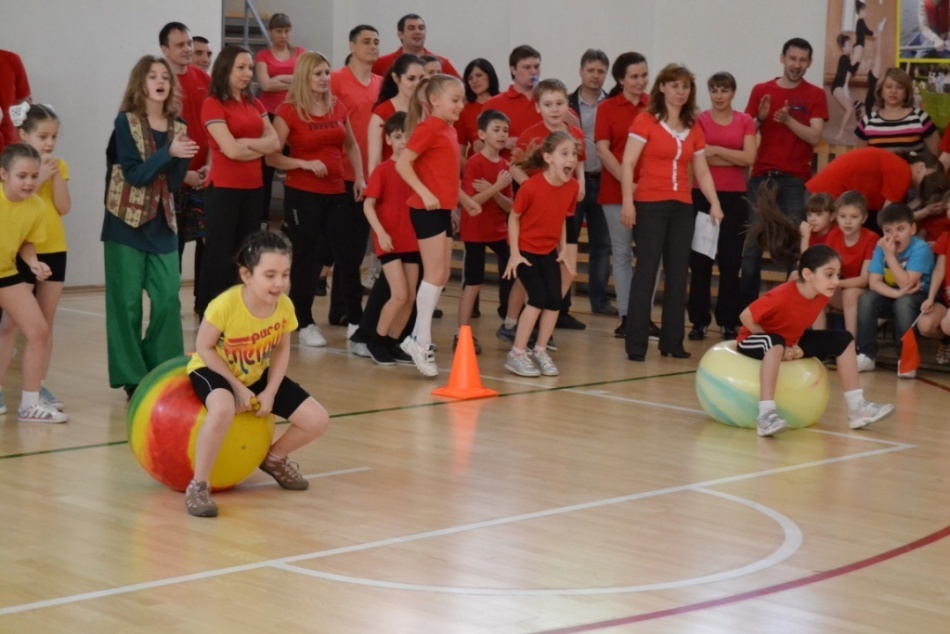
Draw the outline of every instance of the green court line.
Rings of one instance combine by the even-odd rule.
[[[500,393],[497,398],[527,395],[545,392],[553,392],[627,383],[653,379],[695,374],[696,370],[689,370],[649,376],[624,378],[569,385],[549,387],[542,387],[511,392]],[[455,400],[446,400],[412,404],[342,413],[330,416],[331,420],[358,416],[393,412],[448,405],[465,401]],[[121,440],[102,443],[14,454],[0,455],[0,460],[29,457],[123,445],[128,445],[128,440]],[[281,420],[280,425],[288,423]]]

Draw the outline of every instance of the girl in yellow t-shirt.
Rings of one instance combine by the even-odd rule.
[[[196,351],[188,365],[189,377],[196,393],[209,412],[197,439],[194,478],[186,490],[186,510],[193,516],[214,517],[218,511],[210,496],[208,481],[223,440],[236,413],[255,410],[261,418],[271,413],[289,420],[291,427],[273,444],[260,468],[274,478],[283,489],[304,490],[309,484],[289,461],[288,455],[322,435],[329,425],[329,417],[325,409],[299,385],[285,376],[290,354],[290,333],[298,327],[293,305],[287,295],[291,263],[291,247],[287,240],[278,233],[263,231],[248,236],[237,257],[242,284],[228,289],[209,303],[196,338]]]
[[[16,260],[18,254],[39,281],[50,277],[50,267],[37,258],[34,243],[42,243],[47,237],[44,218],[45,203],[35,194],[41,168],[41,157],[32,146],[20,143],[7,146],[0,156],[0,228],[0,307],[3,311],[3,321],[10,320],[21,328],[26,339],[22,370],[23,391],[18,416],[19,422],[65,423],[69,417],[39,398],[40,385],[49,359],[50,329],[31,290],[17,269]],[[7,413],[0,387],[0,414]],[[4,378],[6,370],[6,364],[0,370],[0,384]]]
[[[40,399],[62,411],[64,404],[53,395],[45,384],[52,348],[52,333],[53,321],[64,286],[67,248],[65,232],[61,217],[69,213],[71,202],[68,186],[68,171],[65,161],[53,156],[55,150],[60,124],[57,116],[49,105],[24,103],[11,108],[11,120],[17,128],[21,141],[31,146],[39,153],[41,162],[36,194],[45,204],[46,240],[33,244],[39,261],[49,266],[51,273],[47,279],[38,280],[22,258],[17,258],[17,268],[24,281],[29,285],[36,287],[36,298],[50,331],[51,338],[40,390]],[[18,327],[6,314],[0,322],[0,376],[4,373],[12,358]]]

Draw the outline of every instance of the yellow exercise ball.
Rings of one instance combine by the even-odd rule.
[[[696,376],[696,393],[702,407],[714,420],[727,425],[745,428],[755,428],[758,414],[758,403],[760,399],[760,362],[737,352],[735,340],[716,344],[706,352],[700,362]],[[808,358],[781,363],[775,398],[778,413],[793,429],[814,425],[823,415],[828,403],[830,388],[827,370],[817,358]]]

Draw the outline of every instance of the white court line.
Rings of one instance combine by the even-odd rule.
[[[667,409],[701,415],[708,418],[708,413],[700,409],[687,408],[661,403],[628,398],[614,395],[604,390],[594,390],[568,389],[562,391],[576,394],[618,401],[631,403],[664,409]]]
[[[370,471],[371,467],[361,467],[355,468],[301,476],[307,480],[344,475],[361,472]],[[245,489],[278,486],[276,482],[261,482],[243,486],[240,488]]]
[[[901,445],[888,448],[794,465],[650,491],[500,518],[342,547],[243,565],[120,587],[13,606],[0,609],[0,616],[49,607],[65,605],[100,598],[115,596],[143,590],[210,578],[267,567],[278,567],[283,564],[363,551],[486,528],[543,518],[684,491],[688,491],[767,476],[881,455],[912,448],[912,445]]]

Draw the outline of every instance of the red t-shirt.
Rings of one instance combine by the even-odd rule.
[[[767,94],[771,96],[769,114],[759,128],[761,140],[751,174],[753,177],[762,175],[771,170],[775,170],[807,180],[811,175],[811,163],[814,151],[813,146],[797,137],[786,125],[775,122],[773,118],[776,111],[788,104],[790,116],[807,127],[812,119],[828,121],[829,117],[826,95],[822,89],[804,81],[791,90],[779,87],[776,80],[754,85],[745,112],[752,117],[757,117],[760,100]]]
[[[20,103],[32,95],[25,68],[20,57],[11,51],[0,50],[0,106],[3,116],[0,125],[0,152],[8,144],[14,144],[19,142],[18,134],[9,116],[9,107]]]
[[[903,202],[912,184],[911,170],[907,161],[893,153],[879,148],[867,147],[853,150],[840,155],[833,160],[823,169],[804,184],[809,193],[826,193],[836,198],[846,191],[854,190],[863,194],[867,200],[868,210],[875,211],[882,209],[885,200],[893,202]]]
[[[240,102],[230,99],[223,103],[215,97],[208,97],[202,105],[200,118],[203,126],[224,122],[234,139],[247,138],[258,138],[262,135],[264,128],[263,118],[267,116],[259,100],[243,98]],[[226,157],[213,137],[209,133],[208,138],[212,156],[210,181],[213,186],[238,189],[255,189],[263,186],[262,168],[260,160],[236,161]]]
[[[423,183],[439,200],[439,210],[454,210],[458,203],[458,195],[460,184],[460,154],[457,134],[453,126],[439,117],[429,116],[414,129],[408,142],[407,149],[418,155],[413,164],[414,171]],[[414,190],[408,202],[412,209],[425,209],[425,205]]]
[[[832,232],[836,227],[832,226],[822,235],[813,232],[809,234],[809,239],[808,246],[809,248],[813,246],[826,244]]]
[[[842,261],[841,275],[842,279],[856,278],[860,275],[865,261],[870,261],[879,238],[877,234],[866,228],[861,229],[857,242],[851,246],[846,245],[844,235],[836,225],[827,235],[824,243],[831,248],[838,254]]]
[[[360,149],[364,176],[367,170],[367,140],[368,126],[372,113],[373,107],[378,97],[383,79],[378,75],[372,75],[368,85],[364,85],[357,79],[348,66],[332,73],[330,82],[331,92],[336,98],[346,106],[354,137]],[[347,160],[343,165],[344,173],[344,180],[350,182],[355,181],[355,173]]]
[[[397,111],[391,100],[387,100],[373,109],[373,113],[382,119],[383,125]],[[381,162],[389,159],[392,155],[392,148],[385,141],[385,130],[380,128],[380,138],[382,145],[382,149]]]
[[[400,48],[394,52],[386,55],[380,56],[373,65],[372,72],[383,77],[388,73],[394,61],[405,52]],[[462,78],[459,73],[447,58],[433,53],[425,48],[423,54],[434,55],[440,60],[442,67],[442,73],[450,75],[460,79]]]
[[[412,195],[412,189],[395,170],[395,160],[386,160],[376,167],[371,175],[363,197],[376,199],[376,215],[393,242],[393,253],[410,253],[419,251],[417,238],[409,216],[409,208],[405,201]],[[373,231],[373,240],[376,256],[386,253],[380,247],[377,235]]]
[[[291,56],[286,60],[279,60],[269,48],[261,50],[257,55],[256,63],[264,63],[267,68],[268,76],[272,78],[283,75],[293,75],[298,58],[307,51],[300,46],[291,51]],[[269,92],[261,90],[259,98],[268,113],[275,114],[278,108],[286,99],[287,91],[281,91]]]
[[[646,94],[641,95],[640,101],[636,104],[630,101],[621,93],[600,103],[597,109],[594,137],[595,142],[608,139],[611,152],[619,163],[623,157],[630,129],[637,115],[645,109],[648,104],[648,98]],[[622,204],[622,191],[620,182],[606,168],[601,171],[600,189],[597,204]],[[639,163],[634,171],[634,181],[638,181],[640,169]]]
[[[482,212],[478,215],[473,217],[463,210],[461,214],[460,230],[461,238],[464,242],[493,242],[506,240],[508,235],[507,225],[508,215],[493,198],[481,204]],[[499,173],[509,169],[509,163],[500,157],[497,161],[492,161],[479,152],[472,156],[465,165],[461,189],[471,197],[477,193],[472,185],[475,180],[483,179],[493,184],[497,181]],[[512,194],[512,188],[510,184],[500,193],[510,198]]]
[[[290,147],[290,157],[303,160],[321,160],[327,168],[327,176],[320,178],[309,170],[297,169],[287,170],[285,185],[298,190],[322,194],[344,194],[343,163],[347,162],[343,148],[346,137],[346,125],[347,115],[346,106],[338,101],[329,113],[321,117],[311,115],[311,121],[303,121],[292,103],[285,103],[278,107],[276,115],[286,123],[289,129],[287,143]]]
[[[946,291],[950,286],[950,275],[947,274],[946,269],[946,263],[950,261],[950,233],[943,233],[932,247],[935,258],[935,260],[941,256],[945,257],[945,273],[942,285],[943,292],[946,293]],[[947,298],[945,294],[943,298]]]
[[[478,131],[477,120],[484,108],[484,104],[476,102],[466,103],[466,104],[455,125],[458,135],[460,146],[464,146],[469,145],[468,158],[475,154],[471,146],[479,140]]]
[[[200,69],[189,65],[184,73],[176,76],[181,90],[182,98],[181,118],[185,120],[188,125],[188,135],[199,147],[199,151],[193,158],[189,166],[190,170],[198,170],[206,164],[209,145],[207,130],[201,123],[201,110],[204,102],[207,97],[210,81],[209,75]]]
[[[520,216],[519,251],[540,255],[545,255],[556,249],[560,241],[566,219],[574,214],[580,185],[576,179],[571,179],[562,185],[554,186],[546,179],[543,171],[531,177],[520,186],[513,203],[512,213]]]
[[[811,299],[804,297],[799,290],[797,282],[790,281],[779,285],[751,304],[749,308],[754,322],[760,325],[766,333],[779,335],[783,337],[787,346],[796,345],[807,328],[811,326],[830,300],[830,298],[820,294]],[[741,342],[752,334],[744,325],[740,330],[737,341]]]
[[[532,125],[541,121],[541,115],[537,110],[533,100],[519,92],[511,85],[506,91],[494,96],[483,105],[483,110],[497,110],[505,114],[509,119],[509,137],[520,137],[521,133]],[[510,152],[506,150],[502,154],[503,159],[510,160]]]
[[[635,193],[635,202],[653,202],[673,200],[692,204],[692,196],[689,180],[689,166],[694,154],[702,152],[705,146],[705,139],[701,128],[696,124],[683,133],[675,133],[651,113],[644,112],[638,115],[630,129],[630,137],[645,143],[638,160],[640,172]]]
[[[535,147],[539,147],[552,132],[542,120],[524,130],[518,138],[518,142],[517,147],[523,152],[528,152],[532,145]],[[567,124],[567,130],[578,142],[578,159],[579,163],[583,163],[585,159],[585,139],[583,130],[573,125]]]

